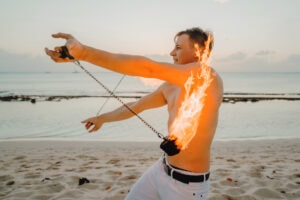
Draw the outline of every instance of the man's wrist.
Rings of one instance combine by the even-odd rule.
[[[86,58],[88,54],[88,46],[85,45],[81,45],[81,51],[78,57],[78,60],[86,60]]]

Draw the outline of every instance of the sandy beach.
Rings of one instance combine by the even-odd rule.
[[[49,199],[88,199],[119,200],[124,198],[135,181],[147,168],[159,158],[162,153],[159,148],[159,143],[151,142],[112,142],[90,141],[86,142],[72,141],[1,141],[0,146],[0,199],[9,199],[13,200],[24,199],[38,199],[42,200]],[[300,139],[291,139],[289,140],[229,141],[215,141],[212,148],[211,171],[211,183],[209,200],[233,200],[290,199],[300,199]],[[83,185],[78,185],[81,178]]]

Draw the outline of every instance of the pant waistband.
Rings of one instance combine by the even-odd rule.
[[[165,158],[164,157],[162,162],[163,164],[164,170],[166,173],[166,174],[170,176],[174,179],[183,183],[187,184],[191,182],[203,182],[208,180],[210,175],[210,173],[209,172],[205,174],[201,175],[188,175],[180,172],[175,169],[168,164],[167,163]]]

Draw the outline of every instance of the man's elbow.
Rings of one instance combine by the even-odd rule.
[[[140,56],[138,60],[138,64],[141,71],[143,77],[148,78],[159,78],[159,68],[156,62],[152,60],[145,57]]]
[[[121,56],[119,67],[123,67],[125,74],[134,76],[138,76],[147,78],[151,78],[155,77],[156,72],[155,72],[152,61],[151,61],[145,57],[141,56],[131,56],[129,57]]]

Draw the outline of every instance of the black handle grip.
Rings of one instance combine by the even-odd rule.
[[[71,55],[70,54],[66,46],[62,46],[61,49],[60,54],[60,58],[69,58],[70,60],[74,60],[74,57]]]
[[[164,137],[164,141],[160,144],[160,147],[168,156],[172,156],[178,154],[180,151],[180,149],[178,149],[175,143],[176,140],[172,140],[165,138]]]

